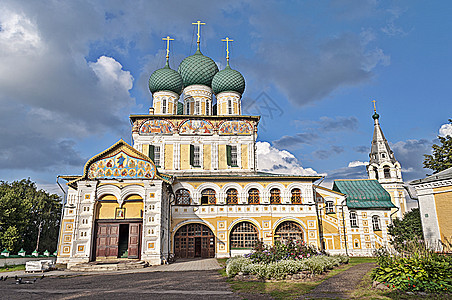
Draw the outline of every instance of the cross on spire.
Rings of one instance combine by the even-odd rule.
[[[376,111],[376,100],[372,100],[371,102],[373,102],[374,110],[375,113]]]
[[[169,59],[169,55],[170,49],[169,51],[170,45],[170,41],[171,41],[175,40],[169,37],[171,36],[167,36],[166,38],[162,38],[162,40],[166,40],[167,42],[166,57],[167,64]]]
[[[201,25],[205,25],[207,23],[203,23],[199,20],[196,22],[191,24],[193,25],[197,25],[197,45],[199,51],[200,39],[200,27]]]
[[[225,37],[227,38],[220,40],[226,42],[226,54],[227,54],[226,56],[227,62],[229,65],[229,42],[233,42],[233,40],[228,38],[229,37]]]

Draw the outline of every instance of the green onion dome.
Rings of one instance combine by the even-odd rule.
[[[159,91],[171,91],[180,95],[182,91],[183,81],[181,75],[176,71],[170,68],[168,63],[168,61],[164,67],[153,72],[149,79],[149,88],[152,94]]]
[[[211,86],[212,80],[215,74],[218,73],[218,68],[215,62],[210,58],[203,55],[198,48],[195,54],[184,59],[178,67],[178,71],[182,77],[183,81],[184,87],[187,87],[191,85],[200,85]]]
[[[375,111],[373,115],[372,116],[372,117],[374,120],[379,119],[379,114]]]
[[[241,73],[235,70],[231,69],[228,63],[225,69],[217,73],[214,77],[212,81],[212,87],[214,94],[218,94],[222,92],[233,91],[238,93],[243,94],[245,87],[245,80]]]

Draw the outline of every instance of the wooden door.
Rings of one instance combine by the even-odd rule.
[[[128,254],[128,258],[132,258],[139,259],[140,257],[140,244],[141,228],[141,224],[137,224],[131,223],[129,225],[129,233]]]
[[[97,232],[96,253],[96,257],[117,257],[118,252],[119,224],[97,224]]]

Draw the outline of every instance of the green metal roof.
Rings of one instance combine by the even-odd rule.
[[[229,63],[225,69],[218,72],[213,78],[212,83],[212,87],[213,91],[216,95],[222,92],[234,91],[243,94],[245,87],[245,82],[244,78],[241,73],[237,71],[230,68]]]
[[[178,67],[178,71],[182,77],[184,86],[185,87],[198,84],[200,85],[211,86],[212,80],[214,76],[218,71],[218,68],[216,64],[212,59],[208,57],[203,55],[198,49],[195,54],[184,59]]]
[[[167,63],[164,68],[159,69],[153,72],[149,80],[149,88],[152,93],[160,91],[171,91],[180,95],[182,91],[183,81],[181,75],[176,71],[171,69]]]
[[[335,180],[333,186],[333,190],[347,195],[347,207],[356,209],[363,208],[384,208],[388,209],[397,207],[391,202],[390,195],[381,185],[377,180],[368,180],[365,179],[361,180]]]

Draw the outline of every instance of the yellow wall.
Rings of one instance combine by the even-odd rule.
[[[133,218],[140,218],[142,217],[141,212],[143,209],[143,202],[141,201],[139,202],[126,202],[123,206],[124,209],[125,207],[125,217],[126,219]]]
[[[241,147],[241,157],[242,169],[247,169],[249,168],[248,163],[248,145],[242,144]]]
[[[147,144],[143,144],[142,147],[142,153],[147,156],[148,156],[149,152],[149,145]]]
[[[96,217],[96,219],[115,219],[116,208],[119,208],[119,204],[116,202],[99,202]],[[125,202],[123,206],[125,209],[125,219],[134,218],[141,218],[141,211],[143,208],[143,202],[141,201],[133,202]]]
[[[204,164],[203,168],[207,170],[209,170],[211,167],[211,146],[210,144],[206,144],[204,145],[203,154],[203,164]]]
[[[221,143],[218,147],[219,166],[219,169],[227,169],[227,164],[226,149],[226,145],[221,145]]]
[[[452,213],[452,191],[448,192],[445,192],[437,194],[434,194],[434,197],[436,206],[437,216],[441,238],[444,242],[444,238],[452,242],[452,217],[451,219]],[[452,185],[447,188],[452,189]],[[447,190],[443,188],[442,191]],[[435,188],[434,192],[437,190]]]
[[[180,162],[181,170],[191,169],[190,168],[190,145],[186,144],[181,144],[180,147],[180,153],[181,157]]]
[[[164,168],[167,169],[173,169],[173,144],[166,144],[165,147],[165,155]]]

